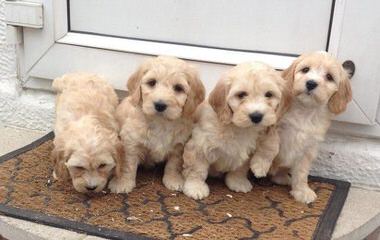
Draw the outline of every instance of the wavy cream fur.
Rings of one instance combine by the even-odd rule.
[[[296,59],[292,65],[283,72],[283,76],[289,81],[293,83],[293,90],[294,98],[289,110],[281,120],[278,126],[278,131],[280,138],[280,149],[279,154],[275,160],[271,169],[272,180],[277,183],[282,184],[290,184],[292,188],[291,195],[298,201],[305,203],[313,202],[317,197],[314,191],[308,185],[307,180],[311,163],[316,158],[318,151],[319,143],[323,141],[333,116],[343,111],[348,103],[351,99],[351,90],[348,75],[339,62],[326,52],[313,52],[315,53],[305,54]],[[317,88],[308,93],[306,89],[306,81],[311,79],[315,80],[318,84]],[[332,74],[334,81],[327,81],[327,74]],[[306,67],[310,68],[306,74],[301,71]],[[287,174],[291,173],[291,178]]]
[[[281,78],[280,74],[270,67],[262,63],[252,62],[238,65],[225,74],[210,94],[208,100],[202,103],[197,110],[197,122],[193,130],[191,138],[185,146],[184,155],[184,172],[185,182],[183,191],[186,195],[195,199],[201,199],[209,195],[209,188],[205,181],[208,175],[220,175],[226,172],[225,183],[231,190],[239,192],[249,192],[253,187],[247,178],[250,162],[253,171],[259,175],[266,175],[272,161],[264,158],[252,158],[255,152],[258,138],[264,141],[269,130],[277,121],[278,112],[282,106],[282,100],[286,82]],[[279,142],[275,134],[268,134],[274,141],[270,143],[263,144],[263,150],[258,154],[262,156],[268,154],[276,156]],[[249,114],[258,111],[264,114],[263,120],[256,124],[251,121]],[[272,98],[265,97],[266,91],[270,91],[274,94]],[[238,97],[242,91],[247,95],[242,98]],[[253,163],[260,160],[259,164]]]
[[[118,99],[112,87],[102,78],[96,75],[84,73],[72,73],[63,76],[54,80],[53,85],[53,89],[57,92],[54,148],[52,154],[55,165],[54,172],[54,176],[59,179],[66,180],[71,179],[75,189],[80,192],[88,192],[88,188],[94,188],[92,191],[100,192],[106,186],[108,179],[113,173],[117,174],[121,164],[120,160],[122,152],[121,144],[118,138],[118,124],[114,115],[118,103]]]
[[[121,127],[120,135],[126,152],[125,163],[121,176],[113,179],[110,183],[110,191],[118,193],[132,191],[136,184],[136,175],[138,164],[153,165],[160,162],[166,161],[163,182],[168,189],[182,191],[183,179],[181,174],[183,162],[182,158],[183,146],[190,136],[193,123],[193,114],[197,106],[203,101],[205,92],[204,88],[195,69],[184,61],[173,57],[159,57],[150,59],[143,63],[139,68],[130,78],[127,85],[131,95],[122,101],[117,110],[117,117]],[[158,101],[162,101],[168,105],[167,109],[160,113],[155,110],[154,105]],[[183,91],[177,92],[173,89],[178,83],[183,87]],[[153,87],[148,84],[151,80],[157,81]]]

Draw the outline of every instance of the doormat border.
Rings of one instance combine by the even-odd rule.
[[[96,226],[74,221],[68,220],[64,218],[40,213],[40,212],[23,209],[12,207],[0,204],[0,214],[7,216],[29,221],[50,226],[87,234],[117,240],[128,239],[132,240],[155,239],[144,236],[135,234]],[[319,182],[329,183],[336,187],[329,199],[327,206],[319,220],[313,235],[313,240],[322,240],[331,239],[332,234],[336,223],[345,201],[351,184],[349,182],[325,178],[320,177],[310,176],[308,180]],[[0,164],[30,150],[34,149],[45,142],[54,138],[54,133],[53,131],[23,147],[6,154],[0,157]]]

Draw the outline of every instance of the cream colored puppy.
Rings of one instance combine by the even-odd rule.
[[[112,174],[118,174],[121,162],[122,146],[118,138],[118,125],[114,115],[116,110],[118,99],[113,89],[105,80],[98,76],[92,74],[80,73],[67,74],[54,80],[53,85],[53,89],[57,92],[54,149],[52,153],[53,160],[55,164],[53,175],[56,178],[64,180],[71,180],[75,189],[79,192],[98,192],[103,190]]]
[[[178,191],[182,190],[183,178],[181,174],[183,162],[182,157],[184,144],[190,136],[193,123],[193,114],[196,108],[204,99],[205,91],[196,70],[184,61],[173,57],[159,57],[150,59],[143,63],[128,81],[128,88],[131,94],[119,106],[117,110],[117,117],[121,127],[120,135],[126,152],[125,163],[121,176],[113,179],[110,183],[111,191],[117,193],[132,191],[136,184],[136,173],[139,164],[150,165],[167,160],[162,183],[169,189]]]
[[[229,189],[238,192],[248,192],[253,188],[247,177],[249,169],[250,160],[256,149],[256,143],[259,137],[264,142],[266,134],[277,139],[270,128],[276,123],[279,115],[285,105],[283,96],[286,90],[285,82],[279,73],[267,65],[256,62],[238,64],[225,74],[210,94],[208,99],[197,109],[197,123],[193,130],[191,138],[185,146],[184,155],[184,172],[185,181],[183,192],[188,196],[195,199],[201,199],[209,196],[209,188],[205,181],[208,175],[219,175],[226,172],[225,182]],[[260,152],[261,158],[257,158],[260,164],[251,163],[252,170],[258,175],[266,175],[272,161],[266,163],[263,157],[266,151],[273,157],[277,154],[278,144],[276,140],[271,143],[266,142]],[[272,145],[274,145],[274,154]]]
[[[344,111],[348,103],[352,98],[349,78],[352,76],[354,69],[347,69],[352,72],[349,74],[336,59],[326,52],[314,52],[309,54],[305,54],[296,59],[290,67],[283,72],[283,75],[286,80],[293,83],[293,92],[294,98],[289,110],[284,116],[279,124],[278,129],[281,141],[279,154],[275,160],[271,170],[272,180],[279,184],[290,184],[292,188],[291,195],[298,201],[305,203],[313,202],[317,197],[314,191],[308,185],[308,176],[311,163],[317,156],[319,143],[323,141],[330,124],[332,117]],[[287,174],[290,173],[291,177]]]

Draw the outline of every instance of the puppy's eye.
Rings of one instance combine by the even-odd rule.
[[[237,98],[242,99],[246,97],[248,95],[247,92],[241,91],[242,92],[238,92],[236,95]]]
[[[75,170],[80,171],[84,171],[85,169],[86,168],[79,166],[74,167]]]
[[[180,84],[175,84],[173,88],[174,90],[175,91],[179,93],[182,92],[184,92],[184,89],[182,85]]]
[[[269,98],[273,97],[273,93],[271,91],[267,91],[265,94],[265,97]]]
[[[334,79],[331,74],[328,73],[326,76],[326,79],[331,82],[335,81],[334,80]]]
[[[300,72],[305,73],[309,72],[310,68],[309,67],[305,67],[300,70],[302,71]]]
[[[106,164],[100,164],[98,167],[98,169],[102,169],[106,167]]]
[[[156,79],[150,79],[147,83],[147,85],[151,86],[149,87],[154,87],[155,86],[157,82]]]

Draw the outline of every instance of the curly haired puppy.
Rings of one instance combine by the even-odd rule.
[[[112,174],[118,174],[121,162],[122,146],[118,136],[118,125],[114,115],[118,102],[118,98],[113,89],[105,80],[98,76],[84,73],[67,74],[54,80],[53,85],[53,89],[57,92],[54,148],[52,154],[53,160],[55,164],[53,175],[56,179],[67,180],[71,178],[74,188],[79,192],[98,192],[103,190]]]
[[[305,203],[313,202],[317,197],[314,191],[308,185],[308,176],[311,163],[316,157],[318,150],[319,143],[323,141],[330,124],[331,118],[335,115],[344,111],[352,96],[349,79],[353,73],[349,74],[336,59],[326,52],[314,52],[309,54],[305,54],[296,59],[290,67],[283,72],[284,78],[293,84],[293,94],[294,98],[288,112],[285,113],[278,126],[278,132],[280,136],[280,151],[272,166],[270,173],[274,182],[285,185],[290,184],[292,189],[290,193],[297,201]],[[287,174],[290,173],[291,177]]]
[[[122,139],[125,152],[125,166],[120,177],[114,178],[110,183],[111,192],[119,193],[132,191],[136,184],[136,173],[139,164],[152,165],[166,160],[163,182],[168,189],[178,191],[182,190],[183,180],[181,173],[183,163],[182,156],[184,144],[190,136],[193,123],[193,114],[197,106],[204,100],[205,90],[196,70],[185,61],[172,57],[161,56],[146,60],[130,78],[127,85],[131,95],[122,101],[117,110],[117,118],[121,127],[120,135]]]
[[[188,196],[195,199],[201,199],[209,196],[209,188],[205,181],[208,175],[218,176],[222,173],[226,173],[225,182],[229,189],[239,192],[248,192],[253,188],[247,177],[251,157],[255,153],[257,140],[266,136],[274,137],[274,142],[265,142],[258,154],[262,156],[251,163],[251,168],[255,174],[261,176],[266,174],[272,162],[264,159],[266,152],[275,158],[278,148],[277,135],[273,133],[272,126],[276,123],[278,118],[285,106],[286,84],[280,73],[267,65],[255,62],[241,64],[234,67],[223,76],[210,94],[208,99],[197,109],[197,122],[193,130],[191,138],[185,146],[184,155],[184,172],[185,181],[183,192]],[[254,164],[257,160],[260,164]]]

